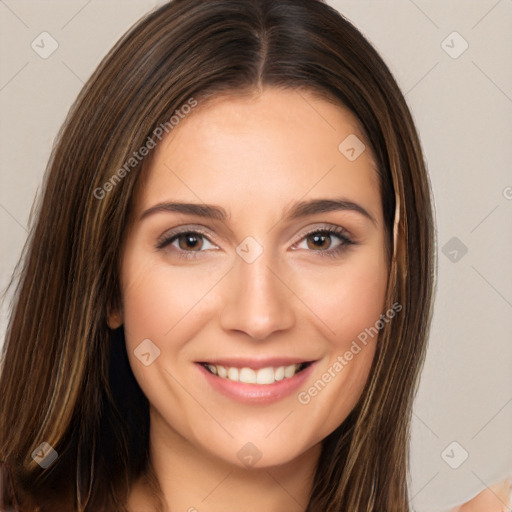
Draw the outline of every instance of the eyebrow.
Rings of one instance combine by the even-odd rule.
[[[305,201],[297,202],[283,212],[283,220],[292,220],[320,213],[325,213],[333,211],[350,211],[358,213],[370,220],[376,225],[377,221],[367,210],[357,203],[341,198],[333,199],[316,199]],[[214,220],[225,221],[230,217],[224,208],[218,206],[205,204],[177,202],[164,202],[155,205],[144,211],[140,217],[139,221],[153,214],[165,212],[174,212],[192,215]]]

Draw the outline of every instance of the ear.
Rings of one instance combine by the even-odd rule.
[[[114,306],[110,303],[107,308],[107,323],[109,328],[113,330],[118,328],[122,325],[123,321],[123,317],[122,312],[120,306]]]

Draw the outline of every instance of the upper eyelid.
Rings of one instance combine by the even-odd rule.
[[[165,242],[170,239],[178,237],[180,235],[188,233],[197,233],[205,237],[211,244],[218,246],[218,244],[213,240],[208,232],[208,228],[198,225],[187,225],[189,224],[173,228],[165,232],[158,238],[157,245]],[[306,232],[303,232],[295,237],[292,242],[292,246],[301,241],[312,233],[324,231],[333,231],[332,235],[340,237],[344,236],[353,241],[354,237],[349,230],[342,226],[324,223],[320,223],[320,224],[307,229]]]
[[[344,235],[348,238],[352,239],[351,233],[345,228],[341,226],[329,225],[324,225],[322,226],[317,226],[307,230],[306,232],[299,235],[297,237],[293,243],[295,243],[301,240],[307,236],[313,233],[325,231],[329,231],[332,234],[336,236],[340,236]]]
[[[208,241],[214,245],[217,245],[211,239],[206,230],[198,226],[185,225],[183,226],[179,226],[166,231],[161,235],[158,238],[156,243],[157,247],[168,243],[172,239],[176,238],[181,235],[189,233],[197,233],[208,239]]]

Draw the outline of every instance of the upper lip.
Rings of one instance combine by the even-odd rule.
[[[234,367],[241,368],[245,367],[255,369],[259,369],[267,367],[273,367],[288,366],[294,364],[298,364],[314,362],[314,359],[305,359],[289,357],[280,357],[261,359],[241,358],[214,358],[206,360],[198,361],[199,363],[206,364],[218,365],[226,367]]]

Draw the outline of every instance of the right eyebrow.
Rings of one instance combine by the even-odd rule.
[[[202,204],[171,202],[164,202],[155,205],[144,211],[140,217],[139,221],[155,213],[168,212],[174,212],[193,215],[220,221],[226,220],[229,216],[224,208],[217,206]]]

